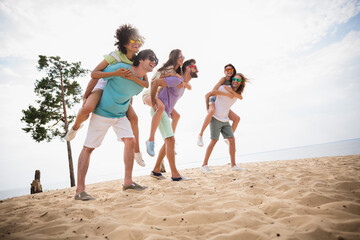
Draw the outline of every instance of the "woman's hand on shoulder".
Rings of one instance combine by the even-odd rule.
[[[119,76],[124,78],[131,79],[130,77],[132,76],[132,73],[130,69],[121,68],[115,71],[115,76]]]

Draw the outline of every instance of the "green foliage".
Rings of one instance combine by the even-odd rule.
[[[81,68],[81,62],[69,63],[60,59],[60,57],[49,57],[40,55],[39,57],[37,69],[46,73],[46,76],[39,80],[36,80],[34,91],[38,98],[36,101],[38,107],[36,107],[29,105],[28,109],[22,111],[24,115],[21,120],[26,123],[26,127],[22,129],[27,133],[31,133],[33,139],[38,142],[45,140],[49,141],[56,137],[63,137],[66,132],[67,124],[73,122],[76,116],[74,115],[67,116],[66,109],[70,109],[77,103],[81,102],[81,86],[73,79],[85,76],[89,71],[89,70]]]

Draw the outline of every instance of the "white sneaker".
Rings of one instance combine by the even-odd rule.
[[[199,135],[197,140],[197,144],[199,147],[203,147],[204,145],[203,141],[203,137]]]
[[[142,160],[142,156],[141,152],[137,152],[139,153],[135,153],[134,157],[138,165],[143,166],[141,167],[145,167],[145,163],[143,159]]]
[[[232,169],[230,170],[235,171],[243,171],[247,169],[239,167],[236,165],[230,168]]]
[[[224,141],[228,146],[229,144],[229,140],[228,139],[224,139]]]
[[[206,166],[202,166],[201,169],[202,172],[208,174],[206,173],[211,173],[211,171],[209,167],[207,166],[209,165],[204,165]]]
[[[77,131],[79,131],[83,126],[83,124],[81,124],[79,128],[76,130],[75,131],[72,127],[65,136],[64,138],[66,141],[70,141],[74,139],[76,135]]]

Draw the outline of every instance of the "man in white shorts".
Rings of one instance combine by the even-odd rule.
[[[146,188],[132,181],[132,173],[133,165],[135,140],[130,123],[126,116],[126,113],[129,107],[131,97],[140,93],[144,88],[133,81],[117,76],[107,78],[107,84],[100,100],[91,117],[86,139],[78,160],[78,174],[75,200],[95,200],[92,196],[85,192],[85,180],[89,164],[92,151],[96,148],[100,146],[105,136],[108,129],[112,126],[116,134],[118,141],[124,142],[124,156],[125,172],[123,190],[132,189],[140,191]],[[144,77],[147,72],[151,72],[156,65],[158,61],[155,54],[152,50],[142,50],[135,58],[132,66],[125,63],[118,63],[107,67],[104,71],[114,71],[121,68],[125,68],[130,69],[133,75],[141,79]]]

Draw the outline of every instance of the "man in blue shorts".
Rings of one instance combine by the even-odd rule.
[[[116,76],[106,78],[107,84],[100,100],[91,117],[86,139],[78,160],[78,174],[75,200],[95,200],[92,196],[85,192],[85,179],[89,164],[91,154],[95,148],[100,146],[105,136],[108,129],[112,126],[116,134],[118,141],[124,141],[124,156],[125,172],[123,190],[131,189],[138,190],[143,190],[146,188],[132,181],[132,173],[133,167],[135,139],[131,127],[130,123],[126,116],[126,113],[129,107],[131,97],[138,94],[142,91],[143,87],[131,80]],[[125,63],[119,63],[111,65],[103,70],[107,72],[112,72],[118,69],[123,68],[130,69],[134,76],[141,79],[157,65],[158,61],[154,52],[148,49],[140,52],[135,58],[132,66]]]
[[[171,180],[176,181],[187,180],[181,176],[176,167],[175,162],[175,153],[174,149],[175,145],[175,139],[170,120],[170,115],[176,103],[182,96],[185,90],[184,82],[189,82],[193,78],[197,78],[198,71],[196,66],[196,62],[193,58],[184,62],[182,68],[183,73],[181,77],[172,76],[155,80],[151,84],[151,98],[153,109],[156,109],[155,98],[156,92],[159,87],[163,87],[159,93],[158,98],[164,103],[165,109],[162,115],[159,127],[160,132],[165,141],[164,145],[160,151],[159,156],[163,156],[162,151],[166,151],[166,156],[168,159],[172,175]],[[163,159],[159,157],[150,176],[160,180],[165,177],[160,173],[160,169],[161,163]]]

